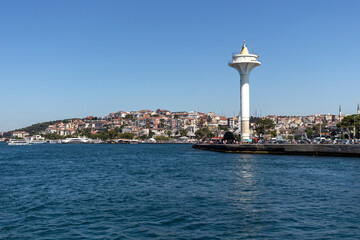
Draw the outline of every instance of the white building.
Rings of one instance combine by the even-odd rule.
[[[11,138],[24,138],[30,135],[28,134],[30,133],[23,131],[16,131],[11,133]]]

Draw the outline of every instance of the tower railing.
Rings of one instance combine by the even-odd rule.
[[[234,63],[238,63],[233,61],[234,60],[230,60],[229,59],[228,64]],[[261,62],[260,59],[260,57],[259,57],[256,59],[256,62]],[[255,60],[251,60],[254,61],[255,61]]]

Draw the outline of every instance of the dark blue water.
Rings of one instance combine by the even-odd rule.
[[[190,145],[62,145],[8,146],[0,143],[0,239],[215,239],[360,239],[360,158],[351,158],[227,154],[193,150]]]

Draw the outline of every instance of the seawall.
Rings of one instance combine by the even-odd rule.
[[[341,156],[356,157],[360,157],[360,145],[350,145],[340,144],[336,145],[326,144],[194,144],[193,148],[201,150],[205,150],[228,153],[255,154],[270,154],[293,155],[304,155],[327,156]]]

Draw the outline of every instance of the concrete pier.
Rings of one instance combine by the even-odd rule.
[[[350,145],[340,144],[336,145],[320,144],[196,144],[192,147],[200,150],[204,150],[228,153],[253,154],[268,154],[291,155],[301,155],[324,156],[332,156],[355,157],[360,157],[360,145]]]

